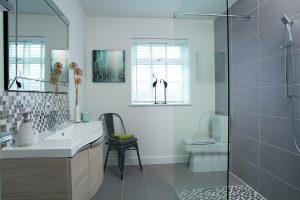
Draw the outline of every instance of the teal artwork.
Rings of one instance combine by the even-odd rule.
[[[92,60],[93,64],[92,68],[93,78],[93,82],[125,82],[125,51],[123,50],[93,50],[92,55]]]

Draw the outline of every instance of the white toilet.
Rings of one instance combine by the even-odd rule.
[[[211,120],[212,126],[212,138],[204,136],[200,136],[196,135],[188,138],[182,139],[183,146],[185,150],[189,153],[189,157],[188,166],[189,170],[193,172],[206,172],[219,171],[223,171],[227,170],[228,134],[228,116],[220,115],[214,115]]]

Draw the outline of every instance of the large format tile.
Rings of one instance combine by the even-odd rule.
[[[266,171],[283,180],[292,185],[300,190],[300,173],[298,173],[300,168],[300,155],[296,155],[292,153],[264,144],[261,144],[260,153],[260,166]]]
[[[233,45],[237,43],[238,42],[245,40],[245,39],[258,33],[258,9],[256,9],[249,13],[251,16],[251,18],[249,19],[241,19],[232,25],[232,43]]]
[[[300,192],[300,191],[295,189],[283,182],[269,174],[261,170],[260,171],[260,181],[259,188],[258,192],[262,195],[269,200],[299,200]]]
[[[243,136],[238,135],[233,133],[231,136],[231,148],[234,153],[239,156],[251,163],[255,165],[258,165],[258,149],[259,145],[258,141],[253,140]]]
[[[259,58],[259,50],[258,35],[256,35],[242,42],[232,46],[232,53],[231,58],[232,66],[236,66],[252,62],[257,61]]]
[[[254,9],[258,7],[258,0],[238,0],[231,8],[231,14],[234,15],[244,15]],[[234,24],[234,22],[239,19],[233,19],[232,21]]]
[[[279,147],[296,153],[297,149],[295,147],[293,134],[292,121],[291,119],[285,119],[276,117],[266,116],[261,116],[260,121],[260,130],[261,132],[260,137],[263,142]]]
[[[285,83],[285,59],[283,54],[277,56],[261,60],[260,65],[260,85],[261,87],[268,86],[277,86],[284,85]]]
[[[254,189],[257,190],[258,182],[258,170],[257,166],[252,165],[240,158],[235,155],[232,155],[232,169],[231,167],[232,172],[236,175],[243,181]]]
[[[124,187],[123,200],[150,200],[150,193],[149,193],[146,179],[139,177],[141,178],[137,178],[127,177],[124,180]]]
[[[285,29],[283,25],[281,24],[279,24],[267,30],[260,33],[260,58],[262,58],[283,54],[284,50],[281,48],[281,45],[285,44]]]
[[[240,111],[252,113],[258,113],[259,109],[259,89],[257,88],[249,88],[245,89],[232,89],[231,98],[231,109],[235,110],[236,111]]]
[[[214,176],[209,172],[197,172],[196,174],[195,172],[191,178],[191,181],[193,181],[195,185],[199,188],[217,187],[223,186],[222,185],[222,181],[217,179],[216,177],[212,177]]]
[[[148,183],[150,195],[153,200],[156,199],[176,199],[177,197],[176,191],[175,190],[173,186],[168,182],[167,178],[154,178],[148,177]]]
[[[247,136],[248,137],[259,140],[259,115],[255,114],[239,112],[232,111],[231,114],[231,131],[238,134]]]
[[[292,103],[290,98],[286,98],[285,93],[285,86],[281,86],[277,87],[271,87],[261,88],[260,91],[260,100],[261,114],[267,115],[278,116],[287,118],[291,118],[292,110]]]
[[[295,51],[294,55],[295,57],[294,56],[295,62],[295,82],[296,84],[300,84],[300,50],[296,50],[298,51]],[[299,34],[300,36],[300,32],[299,30]]]
[[[230,73],[231,71],[231,75],[230,77],[232,81],[231,84],[231,88],[239,88],[258,87],[259,85],[259,62],[253,62],[255,63],[250,63],[245,65],[233,68],[231,68]]]
[[[98,200],[121,200],[123,195],[123,181],[117,180],[119,181],[107,181],[103,183],[97,194],[95,199]]]

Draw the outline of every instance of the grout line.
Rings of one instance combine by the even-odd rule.
[[[148,173],[147,172],[146,167],[143,166],[143,172],[145,173],[146,179],[147,192],[150,199],[151,200],[152,200],[150,189],[148,177]]]
[[[279,150],[285,151],[286,152],[297,156],[300,157],[300,153],[293,152],[289,150],[279,147],[269,143],[262,141],[261,142],[262,144],[275,148]]]
[[[258,2],[258,14],[257,12],[258,18],[258,24],[257,22],[258,30],[258,52],[259,58],[258,69],[259,67],[258,74],[259,89],[258,100],[258,104],[259,108],[258,117],[258,146],[257,157],[258,155],[257,161],[258,167],[257,172],[258,170],[257,177],[257,192],[259,191],[260,183],[260,172],[259,168],[260,164],[260,158],[261,142],[260,144],[261,138],[261,100],[261,62],[261,40],[259,32],[260,28],[260,11],[259,13],[260,7],[260,2],[261,1],[257,0]]]
[[[259,12],[258,8],[259,10],[258,6],[257,4],[257,6],[246,13],[245,15],[248,15],[252,12],[257,9],[257,12]],[[230,24],[231,26],[240,21],[244,19],[241,18],[239,19],[234,22],[233,22]],[[232,14],[232,13],[231,12],[231,14]]]
[[[233,134],[244,137],[248,139],[252,140],[256,142],[259,142],[259,140],[245,135],[237,132],[232,131]]]
[[[262,168],[260,168],[260,169],[269,175],[280,181],[285,184],[294,189],[300,192],[300,189],[290,184],[284,180],[276,176]]]
[[[247,37],[242,40],[231,45],[233,47],[237,46],[246,41],[258,36],[260,34],[256,33],[252,35]]]
[[[259,168],[257,167],[259,166],[251,162],[239,155],[233,152],[232,154],[234,154],[234,156],[238,157],[238,158],[247,163],[253,167]]]

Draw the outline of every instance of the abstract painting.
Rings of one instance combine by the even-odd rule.
[[[108,82],[110,83],[125,82],[125,51],[123,50],[93,50],[92,55],[92,61],[93,63],[92,68],[93,78],[93,82]]]

